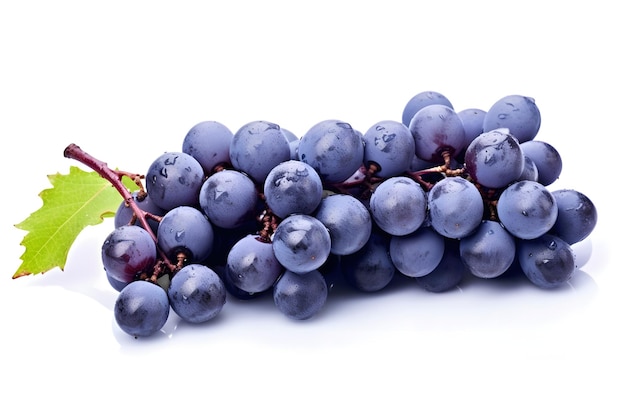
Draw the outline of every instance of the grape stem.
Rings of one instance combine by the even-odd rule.
[[[156,216],[141,209],[137,204],[131,193],[122,182],[122,177],[129,177],[140,189],[139,193],[146,193],[142,183],[143,175],[136,174],[121,170],[112,169],[104,162],[92,156],[77,145],[72,143],[66,147],[63,153],[64,157],[78,161],[92,169],[111,184],[119,193],[123,198],[125,202],[132,210],[135,217],[156,243],[157,238],[148,222],[148,218],[160,219]],[[176,270],[177,266],[171,263],[168,258],[157,245],[157,249],[162,263],[172,272]]]

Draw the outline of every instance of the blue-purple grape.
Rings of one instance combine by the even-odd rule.
[[[174,312],[185,321],[191,323],[202,323],[212,319],[220,313],[226,301],[226,289],[218,274],[208,267],[200,264],[189,264],[180,269],[172,278],[167,292],[170,304]]]
[[[551,145],[545,142],[533,140],[521,144],[520,147],[525,156],[529,157],[534,163],[538,172],[537,182],[538,182],[545,186],[552,184],[558,179],[561,173],[563,164],[562,159],[558,151]]]
[[[363,136],[364,148],[364,162],[366,166],[370,163],[375,163],[379,169],[376,173],[377,176],[386,178],[396,176],[402,174],[408,170],[415,154],[415,142],[411,133],[407,126],[399,122],[391,120],[384,120],[375,124],[368,129]]]
[[[461,177],[447,177],[433,186],[428,193],[428,202],[430,223],[435,231],[445,237],[459,239],[471,234],[481,223],[484,213],[484,205],[482,196],[474,184]]]
[[[558,209],[554,195],[541,184],[537,182],[524,180],[512,184],[502,192],[497,203],[497,214],[500,221],[508,232],[521,239],[534,239],[546,233],[552,228],[556,221],[558,213]]]
[[[215,173],[206,179],[201,188],[199,196],[199,205],[212,224],[218,227],[229,229],[238,227],[253,219],[259,199],[257,189],[253,181],[247,175],[235,170],[225,169]]]
[[[355,173],[363,163],[364,147],[361,135],[348,123],[338,120],[331,119],[322,121],[311,127],[301,138],[298,148],[299,160],[311,165],[319,174],[324,183],[341,183]]]
[[[487,188],[502,188],[519,179],[523,172],[524,166],[524,155],[517,140],[504,129],[497,129],[480,134],[470,143],[465,152],[465,166],[468,174],[477,182]]]
[[[424,276],[432,272],[439,264],[443,258],[445,247],[445,238],[430,227],[421,227],[417,231],[405,236],[392,236],[390,242],[389,252],[392,261],[397,270],[404,275],[411,277],[417,277]]]
[[[488,110],[484,118],[483,127],[484,132],[500,128],[508,128],[511,134],[522,143],[534,139],[538,132],[541,124],[541,114],[533,98],[520,95],[510,95],[502,98],[495,102]]]
[[[136,337],[149,337],[161,330],[165,324],[169,316],[170,308],[169,300],[166,291],[158,285],[147,281],[139,280],[130,283],[121,290],[118,295],[114,305],[114,319],[121,330],[130,335]]]
[[[193,126],[184,137],[182,145],[182,151],[194,157],[200,164],[203,168],[206,175],[209,175],[217,165],[230,163],[229,149],[233,134],[231,130],[223,124],[216,121],[202,121]]]
[[[427,197],[426,193],[417,182],[407,177],[393,177],[385,180],[378,185],[370,197],[370,210],[374,221],[384,231],[392,235],[407,235],[413,232],[419,228],[425,220],[427,212]]]
[[[264,183],[264,191],[265,201],[274,214],[281,218],[284,218],[291,214],[311,214],[318,206],[322,198],[323,188],[322,182],[320,176],[310,165],[298,160],[289,160],[276,165],[268,174]]]
[[[289,160],[291,152],[288,140],[279,125],[269,122],[260,120],[247,123],[238,129],[234,134],[229,151],[230,160],[234,168],[247,174],[258,184],[262,184],[272,168],[281,162]]]
[[[146,190],[152,202],[162,209],[167,211],[175,207],[184,205],[195,206],[198,204],[198,198],[202,184],[204,180],[204,170],[198,161],[190,155],[182,152],[166,152],[155,159],[148,169],[146,176]]]
[[[173,262],[177,262],[177,255],[182,254],[189,263],[198,263],[204,261],[210,254],[213,248],[214,238],[213,226],[202,212],[194,207],[184,206],[179,206],[169,211],[163,216],[158,228],[157,235],[158,245]]]
[[[279,262],[287,269],[293,272],[300,273],[306,273],[318,268],[326,261],[330,254],[331,244],[331,239],[328,230],[321,221],[310,215],[300,214],[294,214],[286,218],[280,222],[276,229],[272,239],[272,244],[275,255]]]
[[[414,115],[421,109],[426,106],[435,104],[444,105],[453,108],[453,106],[449,99],[442,94],[434,91],[422,91],[411,98],[406,104],[403,110],[402,117],[402,123],[408,127]]]
[[[318,314],[325,305],[328,297],[328,288],[325,279],[319,271],[315,270],[300,274],[290,271],[285,271],[274,286],[273,291],[273,299],[276,306],[280,312],[290,319],[299,320],[307,320]]]
[[[484,133],[483,128],[484,119],[486,114],[485,110],[474,108],[468,108],[457,112],[457,114],[462,121],[465,133],[465,143],[467,147],[475,138]]]
[[[274,253],[271,242],[266,242],[256,235],[247,235],[235,243],[230,250],[227,258],[226,269],[226,273],[231,283],[242,291],[249,293],[259,293],[268,290],[277,280],[284,270],[283,266],[279,262]]]
[[[331,253],[338,255],[346,255],[355,252],[363,247],[368,240],[372,229],[372,222],[370,213],[363,203],[355,197],[345,194],[331,194],[321,200],[319,206],[314,215],[319,220],[325,225],[329,232],[331,239]]]
[[[531,158],[524,154],[524,166],[522,172],[522,174],[518,177],[517,181],[528,180],[537,182],[539,177],[538,176],[538,170],[536,165]]]
[[[499,222],[488,220],[484,220],[474,233],[461,239],[459,244],[460,256],[464,264],[471,274],[480,278],[495,278],[507,271],[514,261],[516,252],[516,245],[515,238],[508,232],[503,227]]]

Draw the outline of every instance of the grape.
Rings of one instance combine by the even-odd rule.
[[[129,284],[129,282],[127,282],[121,281],[114,277],[110,274],[106,273],[107,280],[113,289],[114,289],[118,292],[120,292],[123,288]]]
[[[538,182],[538,171],[537,167],[531,158],[524,154],[524,165],[521,176],[516,181],[528,180]]]
[[[148,281],[138,280],[130,283],[120,291],[115,302],[114,309],[114,317],[117,324],[125,333],[135,337],[147,337],[152,335],[162,329],[169,316],[170,306],[167,294],[165,290],[159,286]]]
[[[522,143],[532,140],[538,133],[541,123],[541,116],[538,108],[533,98],[520,95],[510,95],[500,99],[494,103],[485,115],[483,125],[484,132],[500,128],[508,128],[511,134]]]
[[[238,171],[226,169],[215,173],[206,179],[201,188],[199,196],[199,203],[203,212],[214,226],[230,229],[238,227],[253,219],[258,201],[258,193],[254,182],[246,175]]]
[[[133,224],[143,228],[143,225],[139,220],[134,218],[134,213],[132,208],[124,200],[119,206],[114,216],[114,226],[119,227],[125,225]],[[165,214],[165,211],[153,203],[149,196],[145,193],[140,194],[139,191],[135,191],[131,195],[133,199],[140,209],[148,213],[150,213],[156,216],[161,216]],[[152,218],[146,220],[155,234],[158,227],[158,222]]]
[[[197,264],[190,264],[180,269],[172,278],[168,291],[168,296],[170,304],[174,312],[185,321],[191,323],[202,323],[214,318],[219,314],[226,302],[226,289],[220,278],[213,270],[206,266]]]
[[[485,219],[474,233],[461,239],[459,244],[460,256],[466,268],[475,276],[482,278],[494,278],[503,274],[512,264],[515,258],[516,248],[515,238],[505,230],[499,222]]]
[[[557,205],[558,213],[556,221],[549,233],[562,239],[570,245],[580,242],[589,236],[595,227],[597,222],[597,209],[591,200],[584,194],[578,191],[570,189],[561,189],[552,192]]]
[[[273,288],[273,299],[276,306],[285,316],[295,320],[306,320],[311,318],[321,311],[325,304],[328,296],[328,289],[323,276],[319,271],[314,270],[306,273],[300,274],[290,271],[285,271]]]
[[[390,242],[390,246],[389,250],[392,262],[398,271],[407,276],[412,277],[417,277],[424,276],[432,272],[439,264],[443,257],[445,246],[445,238],[429,227],[423,227],[409,235],[403,236],[392,236]]]
[[[390,177],[400,175],[408,170],[415,152],[415,142],[410,131],[407,126],[397,121],[386,120],[377,123],[369,128],[363,136],[364,146],[364,162],[366,166],[371,162],[375,163],[379,169],[375,174],[380,177]]]
[[[190,155],[182,152],[166,152],[155,159],[148,169],[146,176],[146,190],[153,203],[162,209],[167,211],[178,206],[185,205],[194,206],[198,204],[198,198],[201,186],[204,180],[204,171],[199,162]]]
[[[415,278],[418,285],[427,291],[437,293],[448,291],[456,287],[462,282],[465,272],[465,268],[459,253],[459,240],[446,239],[444,254],[441,261],[435,269],[429,274]]]
[[[157,247],[151,235],[145,230],[139,226],[129,225],[116,227],[107,237],[104,242],[101,249],[101,257],[104,268],[108,276],[112,279],[126,283],[133,281],[143,273],[151,277],[153,268],[157,258]]]
[[[525,180],[512,184],[503,191],[497,203],[497,214],[505,229],[515,236],[521,239],[534,239],[548,232],[553,226],[557,218],[558,210],[555,198],[544,186],[537,182]]]
[[[361,291],[368,292],[374,292],[379,291],[388,286],[394,277],[396,270],[389,254],[389,236],[383,233],[377,231],[373,231],[364,247],[352,254],[346,255],[341,258],[341,267],[345,280],[353,287]]]
[[[404,108],[401,121],[381,120],[371,125],[363,134],[341,119],[325,119],[311,126],[301,138],[276,124],[261,120],[244,124],[234,133],[217,121],[203,121],[191,127],[183,141],[182,152],[167,152],[154,159],[145,176],[146,189],[122,196],[127,200],[119,205],[114,220],[115,227],[102,245],[102,260],[108,282],[118,294],[114,313],[121,330],[136,337],[151,335],[162,329],[171,308],[184,322],[203,323],[219,315],[229,295],[242,301],[271,294],[276,308],[288,318],[305,321],[321,311],[332,288],[342,282],[359,291],[371,293],[386,289],[396,277],[412,278],[423,290],[439,293],[458,287],[464,278],[505,279],[522,275],[539,288],[554,288],[569,281],[577,267],[572,246],[588,237],[596,226],[598,213],[590,198],[571,188],[550,192],[547,187],[557,180],[562,170],[561,156],[552,145],[535,139],[542,120],[534,99],[519,95],[504,96],[487,111],[472,107],[456,112],[448,98],[431,90],[414,95]],[[109,169],[85,155],[85,162],[119,190],[128,172]],[[63,155],[79,160],[72,146]],[[136,222],[145,211],[147,222]],[[135,214],[128,203],[141,209]]]
[[[490,188],[501,188],[519,179],[523,172],[524,166],[524,155],[517,140],[509,134],[506,129],[498,129],[483,133],[474,139],[469,145],[465,153],[465,164],[467,172],[475,181],[484,186]]]
[[[282,128],[281,129],[288,141],[290,150],[290,159],[293,160],[298,160],[298,156],[299,138],[292,132],[286,129]]]
[[[274,234],[272,244],[275,255],[279,262],[287,269],[293,272],[300,273],[306,273],[318,268],[326,261],[330,253],[331,243],[330,235],[324,224],[312,216],[304,214],[294,214],[281,221]]]
[[[370,197],[370,210],[375,223],[383,230],[392,235],[406,235],[413,232],[419,228],[425,220],[427,211],[427,198],[426,194],[419,184],[410,178],[404,177],[393,177],[385,180],[379,184]]]
[[[521,268],[528,279],[534,284],[541,288],[549,289],[558,287],[569,280],[576,269],[574,253],[570,245],[558,237],[548,234],[544,234],[535,239],[525,240],[520,241],[518,249],[518,260]]]
[[[284,135],[288,141],[290,143],[299,141],[299,139],[297,135],[296,135],[291,131],[287,129],[281,127],[281,130]]]
[[[232,131],[224,125],[215,121],[202,121],[193,126],[188,132],[183,140],[182,147],[183,152],[192,156],[200,163],[206,175],[209,175],[216,166],[220,164],[226,164],[230,162],[229,150],[231,141],[233,137]]]
[[[247,235],[235,243],[230,250],[227,258],[226,273],[230,282],[239,289],[248,293],[258,293],[269,289],[276,281],[283,271],[283,267],[278,261],[273,250],[272,243],[264,241],[255,235]]]
[[[361,201],[352,196],[344,194],[333,194],[323,198],[314,216],[324,224],[328,230],[331,238],[331,253],[339,255],[346,255],[355,252],[363,247],[369,238],[372,227],[372,223],[370,213]]]
[[[533,140],[521,144],[520,146],[523,153],[533,161],[537,169],[538,177],[536,181],[546,186],[555,182],[561,173],[562,169],[562,160],[557,150],[551,145],[545,142]]]
[[[453,106],[449,99],[440,93],[432,91],[423,91],[412,97],[406,104],[402,114],[402,121],[404,125],[409,126],[411,120],[416,113],[421,109],[429,105],[436,104],[444,105],[453,108]]]
[[[290,159],[290,147],[287,139],[280,127],[276,124],[265,121],[254,121],[246,124],[236,131],[231,142],[229,153],[232,164],[234,168],[247,174],[258,184],[262,184],[270,170],[279,163]]]
[[[300,160],[312,166],[319,174],[323,182],[330,183],[339,183],[344,181],[357,171],[363,162],[364,148],[362,137],[350,124],[339,120],[326,120],[316,124],[309,129],[300,140],[298,151]]]
[[[279,164],[270,171],[264,183],[264,195],[267,204],[274,214],[281,218],[286,217],[291,214],[311,214],[317,207],[321,201],[323,188],[321,179],[317,172],[309,165],[299,160],[290,160]]]
[[[157,233],[158,246],[165,252],[172,261],[176,262],[177,256],[181,253],[185,256],[188,262],[196,263],[204,261],[209,255],[213,247],[214,235],[213,228],[209,221],[200,210],[187,206],[179,206],[167,212],[163,217],[159,225]]]
[[[469,108],[457,112],[457,114],[462,121],[465,133],[465,141],[467,147],[475,138],[484,133],[483,128],[484,119],[486,114],[485,110],[474,108]]]
[[[415,142],[415,151],[417,156],[424,160],[437,163],[444,162],[443,153],[448,152],[452,158],[458,155],[465,147],[465,132],[463,124],[460,118],[451,107],[438,104],[433,104],[423,108],[416,113],[411,120],[409,127]]]
[[[469,181],[461,177],[447,177],[434,185],[428,193],[428,203],[431,226],[440,234],[446,237],[459,239],[471,234],[480,224],[483,218],[484,208],[482,196],[476,187]]]

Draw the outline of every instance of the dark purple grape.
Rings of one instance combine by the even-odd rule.
[[[556,221],[549,233],[562,239],[571,245],[579,242],[587,238],[595,228],[598,218],[597,210],[593,202],[585,195],[578,191],[570,189],[562,189],[560,190],[552,191],[558,209],[558,213]]]
[[[523,172],[524,166],[524,155],[517,140],[504,129],[497,129],[488,132],[482,133],[469,144],[465,153],[465,166],[468,174],[477,182],[487,188],[502,188],[519,179]]]
[[[352,287],[365,292],[376,292],[382,290],[390,284],[396,272],[396,269],[391,259],[389,252],[389,235],[373,230],[368,241],[361,249],[354,253],[341,257],[341,266],[344,278]]]
[[[574,252],[569,244],[558,237],[549,234],[545,234],[535,239],[525,240],[520,241],[518,247],[518,260],[521,268],[528,279],[534,284],[541,288],[549,289],[558,287],[570,280],[576,269]]]
[[[415,151],[418,158],[435,163],[440,163],[444,162],[443,152],[448,152],[451,158],[456,157],[459,153],[465,149],[466,144],[464,127],[461,119],[452,108],[444,105],[434,104],[425,107],[418,111],[411,120],[409,128],[415,141]]]
[[[107,237],[102,245],[101,254],[102,262],[105,270],[110,279],[114,279],[126,283],[133,281],[143,273],[151,275],[157,258],[157,247],[151,235],[141,227],[132,225],[126,225],[114,229]]]

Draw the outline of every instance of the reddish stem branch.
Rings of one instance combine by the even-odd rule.
[[[75,160],[82,163],[96,172],[103,178],[109,182],[120,194],[133,211],[135,215],[143,227],[150,235],[156,243],[157,238],[148,222],[148,217],[153,215],[141,209],[137,204],[130,191],[126,188],[122,182],[122,178],[125,176],[133,180],[139,187],[143,189],[141,182],[142,175],[112,169],[104,162],[99,160],[83,150],[77,144],[69,144],[64,151],[64,157]],[[170,263],[167,257],[157,246],[159,254],[165,264],[173,271],[176,267]]]

